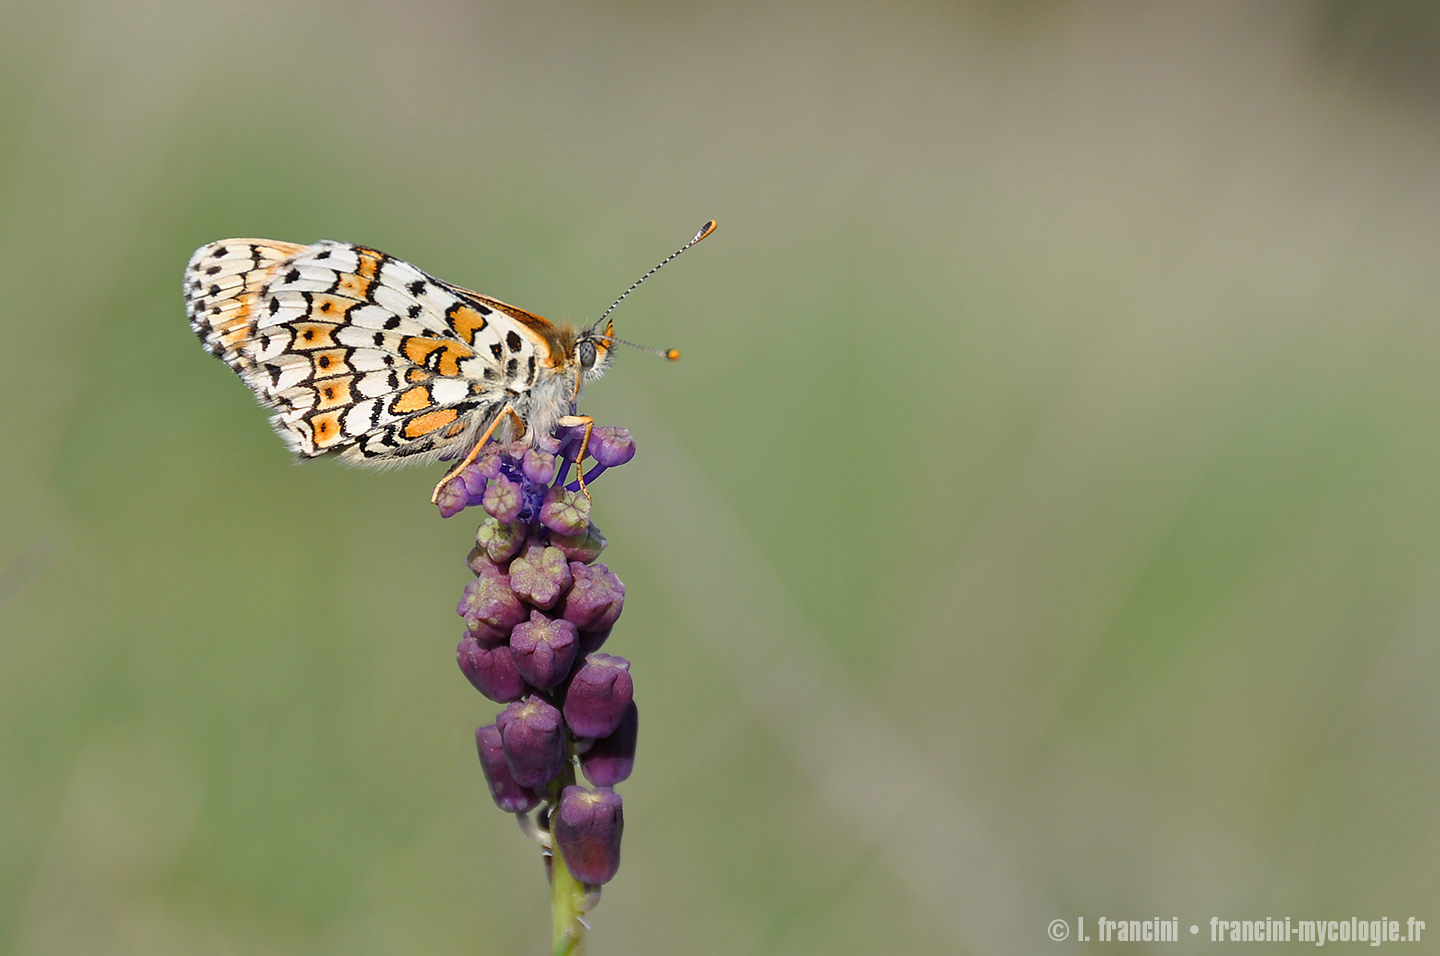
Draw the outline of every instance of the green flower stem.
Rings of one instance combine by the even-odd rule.
[[[576,879],[568,869],[558,845],[553,836],[554,817],[558,810],[558,805],[550,815],[551,833],[551,895],[554,956],[584,956],[585,926],[581,919],[590,901],[585,885]],[[576,783],[574,763],[568,760],[565,768],[554,785],[553,793],[557,796],[566,787]]]

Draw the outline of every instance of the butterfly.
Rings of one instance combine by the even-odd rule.
[[[528,311],[432,277],[411,264],[365,246],[327,240],[308,245],[253,238],[224,239],[204,245],[194,253],[185,271],[184,292],[190,325],[207,349],[231,367],[264,406],[275,410],[271,425],[301,460],[331,454],[350,464],[386,466],[415,461],[463,459],[436,486],[435,495],[491,441],[531,443],[561,427],[584,426],[581,457],[594,420],[574,412],[584,381],[602,377],[618,344],[639,348],[614,337],[609,315],[641,282],[716,229],[713,219],[682,247],[635,282],[596,322],[582,329],[553,323]]]

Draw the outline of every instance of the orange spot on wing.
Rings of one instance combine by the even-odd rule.
[[[341,431],[338,412],[328,412],[312,416],[310,422],[313,434],[313,443],[318,448],[326,447],[338,441],[341,437]]]
[[[444,340],[413,336],[405,339],[402,347],[406,357],[416,364],[433,370],[444,376],[455,377],[460,375],[459,361],[473,356],[474,352],[462,345]]]
[[[422,410],[430,407],[434,404],[429,389],[424,386],[417,386],[406,390],[392,401],[389,408],[392,413],[401,414]]]
[[[437,364],[436,369],[440,375],[450,377],[457,377],[461,374],[458,364],[460,360],[471,357],[474,353],[462,347],[452,345],[446,347]]]
[[[336,344],[331,336],[336,326],[323,323],[298,322],[293,325],[294,335],[291,345],[292,350],[301,351],[325,348],[335,348]]]
[[[413,367],[406,371],[406,380],[412,384],[422,383],[430,380],[434,376],[423,368]]]
[[[420,437],[445,426],[458,419],[458,412],[452,408],[442,408],[413,418],[406,423],[402,431],[404,437],[412,439]]]
[[[378,273],[380,267],[384,260],[384,255],[376,250],[357,246],[356,250],[358,261],[356,272],[361,277],[367,279],[373,279]]]
[[[351,387],[354,377],[343,377],[326,381],[316,386],[317,402],[317,409],[324,410],[339,407],[346,407],[353,402]]]
[[[444,433],[444,437],[449,438],[457,437],[463,433],[469,425],[465,420],[459,420],[449,427]]]
[[[333,349],[333,350],[317,352],[313,357],[313,367],[315,379],[350,373],[352,370],[345,361],[345,349]]]
[[[349,308],[355,304],[353,300],[334,295],[322,293],[317,293],[312,295],[309,317],[323,321],[341,321]]]
[[[340,276],[335,290],[337,294],[356,300],[364,301],[368,298],[373,281],[365,276],[351,273],[345,273]]]
[[[476,310],[467,306],[458,306],[449,311],[448,318],[451,328],[468,344],[473,344],[475,333],[485,328],[487,323],[485,318]]]

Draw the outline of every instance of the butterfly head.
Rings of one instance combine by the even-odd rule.
[[[602,332],[596,325],[582,331],[577,336],[573,354],[573,359],[579,367],[581,374],[587,380],[599,379],[607,370],[612,360],[612,349],[617,340],[613,339],[613,322],[608,322]]]

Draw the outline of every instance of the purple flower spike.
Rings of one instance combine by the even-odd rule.
[[[518,624],[512,632],[509,646],[519,673],[529,683],[542,690],[548,691],[562,683],[569,674],[577,653],[577,631],[572,623],[562,620],[550,620],[538,611],[532,611],[529,622]]]
[[[563,551],[532,540],[527,544],[523,553],[511,562],[509,571],[511,586],[517,595],[542,609],[550,609],[572,584],[572,573]]]
[[[519,522],[502,523],[490,516],[478,527],[476,535],[477,546],[483,549],[490,560],[498,564],[506,562],[519,551],[524,542],[526,534],[525,526]]]
[[[564,789],[553,817],[554,836],[566,865],[574,876],[583,883],[594,885],[604,884],[614,877],[620,864],[620,848],[623,831],[623,800],[611,788],[603,787],[592,790],[577,786],[569,786]]]
[[[464,618],[468,629],[479,638],[493,640],[496,633],[508,634],[509,630],[526,619],[527,613],[511,588],[508,577],[493,566],[482,565],[480,575],[467,585],[456,612]]]
[[[518,516],[524,500],[522,487],[505,475],[501,474],[489,482],[483,496],[482,503],[485,511],[502,523],[512,523]]]
[[[544,857],[552,878],[568,867],[564,897],[577,901],[575,879],[586,885],[583,908],[592,906],[619,868],[624,804],[612,788],[631,777],[638,736],[638,713],[629,661],[600,652],[623,609],[627,588],[599,558],[609,542],[590,520],[591,500],[580,490],[608,469],[632,460],[636,446],[626,428],[565,426],[547,435],[528,429],[514,442],[489,441],[436,499],[446,517],[470,506],[486,510],[465,563],[475,575],[456,608],[467,629],[455,651],[459,669],[480,693],[504,706],[493,725],[476,729],[477,752],[494,802],[504,811],[520,814],[525,833],[551,849]],[[547,811],[534,823],[522,815],[543,806]],[[583,770],[588,786],[566,786],[576,781],[575,769]],[[573,401],[561,413],[577,414]]]
[[[507,644],[496,647],[487,647],[468,635],[457,645],[457,663],[467,678],[478,691],[490,700],[500,703],[518,701],[529,689],[516,664],[512,650]]]
[[[625,588],[622,582],[602,563],[587,566],[573,561],[569,567],[575,583],[565,597],[562,616],[576,625],[580,630],[601,631],[612,627],[623,610]]]
[[[570,491],[559,485],[554,485],[546,492],[539,516],[541,523],[555,533],[565,535],[574,535],[582,533],[589,525],[590,500],[580,493]]]
[[[550,543],[564,552],[568,560],[585,564],[593,562],[609,543],[592,522],[584,532],[578,535],[551,534]]]
[[[633,767],[638,733],[638,709],[632,701],[616,730],[609,736],[596,740],[590,749],[580,756],[580,764],[586,778],[594,785],[609,787],[622,782],[630,776]]]
[[[587,453],[593,457],[598,464],[607,467],[615,467],[629,462],[635,455],[635,443],[629,431],[622,427],[604,426],[593,429],[587,448]]]
[[[597,653],[588,656],[575,674],[567,690],[564,705],[564,718],[576,737],[606,738],[616,731],[633,699],[633,681],[629,672],[629,662],[623,658]]]
[[[493,799],[501,810],[510,813],[519,813],[531,811],[540,803],[539,797],[516,782],[508,767],[503,752],[500,733],[494,724],[477,728],[475,736],[481,766]]]
[[[517,783],[526,787],[540,787],[559,774],[565,762],[566,737],[559,710],[533,695],[525,700],[509,704],[498,716],[496,724],[501,736],[506,763]]]
[[[525,450],[522,460],[522,472],[529,481],[539,484],[548,485],[554,480],[556,460],[554,455],[535,448]]]

